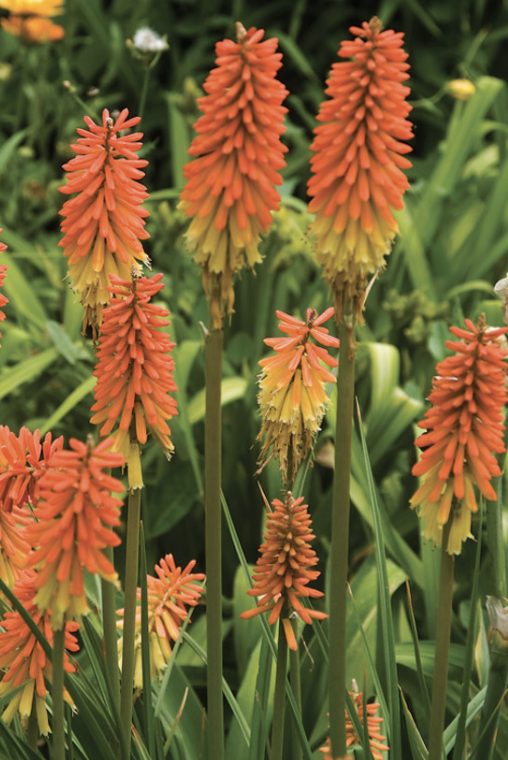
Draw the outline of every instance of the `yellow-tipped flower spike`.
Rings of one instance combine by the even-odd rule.
[[[281,311],[275,313],[281,319],[280,330],[290,337],[265,338],[265,343],[274,348],[276,354],[263,359],[259,363],[262,368],[259,383],[261,390],[257,397],[264,420],[257,440],[264,440],[259,461],[262,467],[271,456],[278,457],[283,479],[286,484],[293,481],[300,464],[312,447],[323,418],[328,400],[325,388],[326,383],[336,383],[336,378],[324,365],[332,368],[337,367],[338,361],[316,342],[329,347],[338,348],[339,340],[329,334],[328,329],[320,326],[333,316],[334,310],[332,306],[319,316],[315,310],[307,309],[307,321],[299,320]]]

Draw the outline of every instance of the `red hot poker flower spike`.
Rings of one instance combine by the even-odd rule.
[[[412,137],[411,124],[406,118],[412,108],[405,101],[410,89],[401,84],[408,76],[407,54],[402,50],[403,34],[391,30],[381,31],[380,20],[375,17],[369,23],[349,29],[356,39],[343,42],[338,55],[352,60],[333,64],[326,92],[331,97],[322,104],[318,118],[321,123],[315,130],[315,139],[311,147],[315,154],[311,160],[313,176],[309,181],[310,211],[317,215],[311,229],[316,238],[317,260],[324,268],[324,276],[334,293],[337,316],[341,316],[343,300],[355,302],[361,310],[368,275],[384,268],[384,257],[389,251],[398,227],[391,210],[403,208],[402,197],[409,184],[402,171],[412,164],[403,156],[412,149],[402,142]]]
[[[258,598],[257,607],[240,614],[241,618],[248,619],[264,612],[271,612],[268,621],[271,625],[281,618],[289,648],[296,650],[297,644],[290,619],[292,612],[296,612],[305,623],[311,624],[313,619],[324,619],[328,617],[326,613],[305,607],[299,600],[303,597],[318,598],[324,596],[321,591],[309,588],[308,584],[320,575],[320,571],[308,569],[317,565],[318,560],[309,543],[315,538],[311,531],[311,522],[307,505],[303,503],[303,496],[295,500],[288,491],[284,503],[277,498],[271,503],[275,510],[268,515],[264,542],[259,549],[260,554],[253,577],[254,585],[247,593]]]
[[[275,355],[262,359],[259,363],[262,368],[259,383],[261,389],[258,398],[263,418],[263,424],[257,440],[265,438],[259,462],[268,462],[268,452],[273,446],[273,455],[279,457],[280,467],[285,484],[293,482],[300,464],[312,447],[323,418],[328,400],[325,390],[326,383],[336,383],[336,377],[325,367],[336,368],[339,362],[317,343],[327,347],[338,348],[339,340],[329,334],[328,329],[321,326],[335,313],[332,307],[318,316],[316,311],[308,308],[306,321],[299,320],[281,311],[275,312],[281,323],[278,328],[290,337],[267,338],[264,342],[275,350]]]
[[[471,536],[471,515],[478,510],[474,485],[487,500],[496,501],[497,495],[490,481],[493,476],[500,476],[501,472],[494,453],[502,454],[505,450],[503,437],[504,425],[503,407],[508,399],[506,384],[508,350],[497,340],[508,332],[508,328],[487,328],[483,314],[476,327],[470,319],[465,320],[466,329],[453,327],[449,330],[461,340],[457,342],[447,341],[446,346],[456,353],[438,364],[429,399],[432,405],[418,425],[427,431],[415,441],[423,449],[420,461],[412,469],[414,475],[422,476],[422,483],[411,500],[411,507],[421,507],[420,516],[426,520],[425,535],[440,546],[442,542],[443,527],[451,520],[451,526],[446,550],[451,554],[459,554],[464,540]]]
[[[389,748],[386,742],[386,737],[380,733],[380,725],[384,720],[376,715],[380,706],[379,703],[366,703],[367,723],[367,729],[369,737],[369,743],[374,760],[385,760],[383,753],[389,752]],[[356,732],[348,713],[346,711],[346,747],[362,744]],[[363,694],[357,690],[348,692],[353,700],[362,726],[364,721]],[[323,760],[332,760],[330,739],[328,739],[326,745],[320,750],[324,755]],[[356,681],[352,682],[356,687]]]
[[[45,700],[47,691],[45,681],[52,681],[52,665],[46,656],[42,647],[18,611],[7,611],[1,621],[0,642],[0,669],[5,672],[0,687],[0,697],[4,703],[9,694],[13,695],[3,713],[2,718],[8,724],[18,711],[22,722],[27,728],[30,715],[34,712],[36,716],[40,733],[47,736],[50,731]],[[48,641],[52,646],[53,640],[53,627],[49,611],[40,612],[35,600],[36,591],[35,584],[37,574],[30,569],[16,582],[14,593]],[[68,622],[65,627],[65,638],[64,643],[66,651],[75,652],[79,649],[74,633],[79,627],[76,622]],[[76,670],[65,652],[64,659],[64,670],[70,674]],[[72,705],[71,697],[65,689],[64,698]]]
[[[150,213],[141,205],[148,196],[146,189],[139,181],[145,174],[141,170],[149,162],[138,158],[137,153],[141,146],[142,133],[119,134],[139,123],[140,117],[128,118],[128,110],[124,109],[114,122],[105,108],[102,115],[102,126],[97,125],[88,115],[84,117],[88,130],[78,129],[79,139],[72,147],[77,156],[64,165],[68,181],[59,191],[66,194],[79,193],[65,202],[60,213],[64,218],[61,225],[64,236],[59,243],[69,261],[69,273],[73,287],[80,295],[85,311],[83,327],[101,323],[102,306],[109,302],[109,275],[114,274],[124,279],[130,278],[132,269],[139,272],[141,268],[139,262],[150,264],[140,241],[149,237],[145,229],[145,219]]]
[[[83,569],[110,581],[116,580],[116,573],[113,566],[103,553],[105,547],[118,545],[121,541],[113,529],[120,524],[120,508],[122,501],[111,493],[122,493],[124,488],[121,482],[108,474],[108,468],[123,466],[125,462],[123,455],[111,451],[112,439],[107,439],[95,447],[90,437],[86,444],[74,439],[69,442],[70,450],[57,451],[50,459],[49,466],[40,481],[40,497],[34,511],[35,523],[27,528],[26,535],[34,549],[29,563],[39,570],[35,584],[38,591],[36,600],[41,610],[50,609],[54,629],[62,628],[64,621],[87,613],[88,605],[85,593]]]
[[[112,433],[115,440],[115,449],[121,451],[129,462],[131,437],[140,444],[147,441],[147,426],[169,459],[174,449],[167,421],[178,413],[175,399],[168,394],[177,390],[173,377],[174,362],[171,353],[174,344],[162,329],[169,324],[169,311],[152,303],[150,299],[163,289],[162,273],[149,278],[143,277],[125,280],[112,276],[109,291],[115,297],[105,310],[94,374],[97,378],[92,423],[102,425],[99,432],[103,436]]]
[[[191,573],[197,561],[191,560],[184,569],[176,566],[173,555],[169,554],[155,566],[156,577],[147,574],[148,606],[148,620],[151,680],[167,666],[172,652],[171,642],[177,640],[180,633],[180,628],[188,613],[187,606],[196,606],[203,590],[196,582],[204,580],[206,576],[202,573]],[[141,589],[137,590],[138,605],[136,615],[136,658],[134,680],[135,688],[141,690],[143,685],[142,672],[141,639]],[[122,638],[119,649],[119,661],[122,662]],[[123,619],[118,624],[119,629],[123,629]],[[124,610],[118,610],[118,614],[123,616]]]
[[[204,85],[206,95],[197,101],[203,113],[194,126],[198,133],[188,153],[196,158],[185,166],[184,172],[187,183],[181,195],[181,207],[187,216],[193,217],[186,237],[197,264],[202,268],[204,289],[210,301],[215,327],[220,329],[225,310],[232,315],[234,299],[233,277],[245,264],[251,268],[261,260],[258,250],[260,233],[268,230],[272,220],[271,212],[279,208],[280,197],[274,186],[282,183],[279,171],[286,165],[283,156],[287,149],[279,139],[285,128],[282,123],[286,109],[281,104],[288,92],[276,78],[282,56],[276,52],[277,38],[262,40],[264,32],[253,27],[247,31],[237,23],[237,42],[227,39],[216,44],[217,67],[212,70]]]

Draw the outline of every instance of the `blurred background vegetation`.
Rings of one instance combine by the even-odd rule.
[[[260,27],[279,38],[284,63],[279,76],[289,90],[285,141],[289,147],[280,208],[262,247],[264,263],[237,283],[236,314],[225,332],[223,489],[247,559],[254,563],[262,530],[263,507],[255,477],[259,420],[256,404],[258,361],[265,352],[262,338],[277,334],[276,308],[303,316],[308,306],[323,311],[330,303],[307,233],[306,187],[310,141],[327,74],[349,27],[378,14],[386,26],[405,32],[405,46],[410,55],[414,132],[411,186],[399,217],[400,237],[368,299],[364,324],[359,331],[357,391],[378,495],[388,554],[401,683],[425,735],[425,698],[415,684],[415,665],[404,579],[410,580],[420,638],[433,640],[436,623],[437,567],[433,551],[420,541],[417,519],[407,506],[416,484],[410,473],[415,458],[413,422],[422,417],[436,362],[446,355],[447,327],[486,312],[489,324],[502,324],[501,302],[493,296],[493,286],[508,269],[508,92],[508,2],[504,0],[391,0],[353,3],[340,0],[261,0],[256,3],[216,0],[68,0],[60,22],[67,31],[62,42],[28,46],[0,29],[0,223],[7,246],[6,311],[0,355],[0,421],[16,431],[22,424],[84,439],[91,429],[93,346],[80,336],[81,310],[65,279],[67,267],[58,245],[63,169],[86,113],[98,120],[103,108],[137,113],[144,98],[142,156],[148,160],[145,183],[150,193],[147,251],[166,284],[162,297],[171,311],[179,411],[171,426],[177,451],[169,466],[155,445],[148,444],[144,453],[145,484],[143,506],[149,566],[171,550],[180,564],[193,557],[204,567],[202,484],[204,392],[202,329],[208,315],[198,272],[186,252],[182,234],[186,223],[176,208],[202,84],[214,62],[214,42],[234,35],[234,22]],[[353,450],[351,581],[368,638],[375,651],[377,622],[368,616],[376,604],[373,526],[365,468],[358,436]],[[234,637],[226,655],[227,678],[234,690],[241,685],[253,646],[249,627],[235,616],[246,604],[235,551],[225,527],[226,635]],[[325,569],[330,533],[329,511],[334,413],[328,414],[303,491],[311,507],[321,565]],[[475,544],[469,541],[458,563],[452,665],[462,664]],[[312,695],[326,674],[312,638],[308,645],[316,666],[305,671],[305,720],[316,747],[325,730],[326,715]],[[169,48],[151,70],[125,43],[144,25],[167,37]],[[488,665],[484,621],[480,615],[473,690],[482,688]],[[366,656],[351,610],[351,675],[361,679]],[[280,495],[279,476],[272,462],[259,478],[269,499]],[[476,90],[466,101],[456,98],[449,83],[459,77],[472,81]],[[182,661],[197,686],[204,675],[198,658],[182,654]],[[449,696],[450,718],[458,703],[460,670]],[[431,649],[422,641],[424,677],[431,676]],[[192,633],[203,642],[203,618],[197,614]],[[489,563],[485,556],[481,592],[489,591]],[[500,726],[508,744],[508,721],[505,714]]]

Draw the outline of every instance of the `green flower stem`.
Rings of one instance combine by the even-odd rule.
[[[135,622],[138,573],[140,509],[141,489],[131,489],[129,490],[127,524],[124,611],[122,672],[120,696],[120,712],[126,750],[127,750],[126,759],[130,757],[133,698],[133,682],[135,662]]]
[[[65,760],[65,739],[64,716],[64,698],[63,694],[64,684],[64,653],[65,631],[65,623],[62,628],[54,631],[53,653],[52,666],[52,686],[51,690],[52,698],[53,722],[52,726],[53,740],[53,756],[54,760]]]
[[[507,595],[505,553],[502,518],[502,488],[503,476],[496,479],[495,485],[498,496],[497,501],[488,501],[486,506],[487,526],[487,543],[492,560],[493,570],[493,577],[494,587],[492,591],[492,595],[504,599]]]
[[[449,648],[451,628],[454,572],[454,555],[451,555],[446,551],[453,513],[443,530],[443,537],[441,550],[440,584],[438,606],[437,625],[435,649],[435,660],[429,733],[429,751],[428,760],[440,760],[443,756],[443,735],[446,704]]]
[[[27,735],[27,742],[29,747],[34,750],[37,750],[38,740],[39,734],[38,723],[37,719],[35,697],[34,699],[32,709],[29,717]]]
[[[295,650],[290,650],[290,681],[299,716],[302,716],[301,676],[300,675],[300,662],[299,649]],[[292,760],[303,760],[303,755],[298,733],[296,729],[295,721],[293,719],[292,728]],[[295,631],[295,637],[298,641],[296,626],[293,621],[290,621]]]
[[[272,729],[271,752],[271,760],[282,760],[283,754],[284,725],[285,703],[285,694],[287,663],[287,657],[288,647],[283,625],[281,619],[279,619],[278,641],[274,700]]]
[[[353,416],[355,362],[354,342],[354,316],[344,316],[339,325],[340,348],[339,353],[339,368],[337,388],[337,416],[335,440],[335,462],[332,507],[332,529],[330,571],[329,616],[329,704],[330,736],[333,758],[346,758],[345,694],[346,690],[346,606],[349,536],[351,447]]]
[[[142,118],[144,113],[146,102],[149,86],[151,67],[149,66],[144,66],[144,72],[143,83],[138,112],[138,116]]]
[[[102,593],[102,610],[104,641],[106,672],[111,698],[118,707],[120,703],[120,689],[118,659],[117,628],[117,624],[115,597],[115,587],[112,582],[102,579],[101,581]],[[107,547],[104,552],[105,556],[114,565],[113,547]]]
[[[205,354],[206,396],[205,427],[205,532],[207,619],[207,653],[208,757],[214,760],[222,760],[224,752],[224,730],[222,680],[222,613],[221,490],[221,387],[223,331],[219,329],[212,329],[207,333]]]

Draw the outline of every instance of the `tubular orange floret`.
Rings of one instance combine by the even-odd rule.
[[[169,311],[150,302],[163,287],[162,274],[157,274],[152,277],[135,277],[126,281],[113,275],[108,291],[114,297],[104,312],[99,345],[97,352],[95,402],[91,409],[94,414],[90,421],[101,426],[100,435],[113,435],[115,449],[121,451],[128,461],[131,441],[145,443],[147,439],[147,427],[169,458],[174,450],[167,421],[178,413],[175,399],[169,394],[177,390],[173,377],[174,362],[170,352],[174,346],[167,333],[161,329],[169,324]]]
[[[85,311],[83,330],[88,324],[100,325],[102,318],[102,307],[109,302],[109,276],[113,274],[123,279],[129,279],[132,271],[141,272],[141,263],[150,264],[140,241],[149,237],[145,229],[145,218],[150,214],[142,205],[148,194],[139,180],[145,175],[142,170],[149,162],[138,158],[137,153],[141,147],[142,133],[119,134],[139,124],[140,117],[128,118],[128,110],[124,109],[114,122],[106,108],[102,115],[102,126],[97,125],[88,115],[83,118],[89,130],[77,129],[80,138],[72,148],[78,155],[63,166],[67,173],[68,183],[59,189],[64,194],[78,193],[75,197],[65,202],[60,213],[64,218],[61,225],[64,236],[59,243],[69,261],[69,273],[73,287],[80,295]]]
[[[367,728],[371,752],[374,760],[384,760],[384,753],[389,751],[389,747],[386,743],[386,737],[380,733],[380,725],[384,720],[376,715],[380,706],[379,703],[367,703],[365,707],[367,715]],[[364,716],[363,693],[358,691],[355,680],[353,683],[354,690],[349,692],[351,698],[352,698],[362,726],[364,723]],[[348,713],[346,711],[346,747],[350,747],[354,745],[359,745],[362,743],[358,736]],[[328,738],[325,746],[320,750],[324,755],[323,760],[332,760],[332,756],[330,739]]]
[[[203,284],[211,305],[215,328],[220,328],[226,311],[232,315],[234,302],[233,275],[246,265],[251,268],[261,260],[258,250],[260,233],[267,231],[271,223],[271,212],[279,208],[280,197],[274,186],[283,183],[279,173],[285,165],[283,155],[287,149],[279,139],[285,128],[282,123],[286,109],[281,105],[288,92],[276,78],[282,56],[276,52],[277,38],[263,40],[264,31],[253,27],[247,31],[237,23],[237,42],[227,39],[216,44],[216,67],[210,73],[204,85],[206,95],[197,101],[203,113],[194,126],[198,133],[188,153],[196,158],[184,167],[187,183],[181,195],[181,207],[192,219],[186,238],[195,260],[203,270]]]
[[[268,514],[264,542],[259,549],[260,555],[253,575],[254,587],[246,593],[258,597],[257,607],[242,613],[240,617],[248,619],[264,612],[270,612],[268,622],[273,625],[279,618],[282,622],[288,645],[293,650],[297,650],[297,643],[290,620],[291,614],[296,613],[306,624],[311,624],[313,619],[324,619],[328,617],[326,613],[305,607],[299,599],[306,597],[318,598],[323,596],[322,592],[307,586],[320,575],[320,571],[308,569],[317,565],[318,560],[309,543],[315,538],[311,531],[311,519],[308,513],[308,505],[303,504],[303,497],[294,500],[290,491],[283,502],[276,498],[272,503],[274,511]]]
[[[412,166],[405,155],[412,149],[402,141],[412,138],[412,126],[406,118],[412,107],[405,101],[410,89],[402,84],[408,77],[407,55],[402,48],[404,34],[389,30],[381,31],[381,22],[375,17],[369,22],[349,29],[356,39],[343,42],[337,55],[353,60],[333,64],[326,91],[330,98],[322,103],[318,118],[321,123],[315,130],[315,138],[311,148],[316,153],[311,160],[313,176],[309,181],[310,211],[317,215],[311,227],[316,239],[317,260],[324,268],[324,276],[334,293],[336,313],[340,318],[343,300],[355,301],[358,311],[362,308],[368,275],[384,268],[384,257],[390,250],[398,226],[391,211],[403,208],[402,197],[409,184],[402,170]]]
[[[107,438],[95,447],[90,436],[86,444],[74,439],[69,442],[70,450],[55,450],[39,483],[40,492],[34,511],[35,523],[26,527],[26,536],[34,550],[28,563],[38,570],[35,586],[37,590],[36,602],[41,610],[50,609],[52,618],[52,624],[55,629],[61,628],[65,621],[86,614],[88,607],[84,585],[83,569],[110,581],[116,580],[116,573],[113,566],[102,552],[106,547],[119,545],[120,540],[114,530],[120,523],[120,508],[122,501],[111,493],[123,493],[124,487],[120,481],[108,474],[108,468],[124,466],[125,461],[121,453],[111,452],[112,440]]]
[[[196,560],[191,560],[184,569],[177,567],[172,554],[168,554],[155,566],[156,576],[147,575],[148,619],[150,662],[150,672],[152,681],[167,666],[172,650],[171,642],[177,640],[180,633],[180,628],[188,613],[187,606],[196,606],[204,588],[196,582],[206,579],[204,573],[192,573]],[[143,685],[142,672],[141,631],[142,620],[141,607],[141,589],[137,589],[138,604],[136,614],[135,640],[136,656],[134,679],[135,688],[141,690]],[[121,666],[123,638],[119,648],[119,661]],[[123,619],[118,622],[118,628],[123,629]],[[121,609],[116,613],[123,616],[125,610]]]
[[[474,485],[487,500],[496,501],[497,495],[490,481],[492,477],[502,475],[495,456],[505,451],[504,439],[503,408],[508,399],[506,384],[508,350],[497,340],[506,334],[508,328],[488,328],[483,314],[476,325],[469,319],[465,320],[466,329],[454,327],[449,329],[460,341],[447,341],[446,346],[456,354],[437,364],[437,372],[429,398],[432,405],[419,425],[427,431],[415,441],[423,449],[420,461],[412,469],[414,475],[422,476],[422,483],[410,501],[412,507],[421,507],[420,514],[426,521],[425,535],[441,546],[443,527],[451,520],[447,551],[451,554],[459,554],[464,540],[471,536],[471,514],[478,510]]]
[[[263,423],[257,440],[264,440],[259,461],[262,467],[269,458],[269,450],[273,448],[272,456],[277,456],[285,485],[293,481],[300,464],[312,447],[323,418],[328,400],[325,388],[326,383],[336,383],[336,376],[326,367],[335,368],[339,363],[324,347],[338,348],[340,340],[330,335],[327,328],[322,327],[323,323],[332,317],[335,310],[331,307],[318,316],[315,310],[307,309],[307,321],[299,320],[281,311],[275,313],[281,321],[279,329],[289,337],[267,338],[264,342],[275,350],[275,355],[262,359],[259,363],[262,368],[259,381],[260,389],[258,400],[263,418]]]
[[[17,611],[12,610],[5,613],[1,621],[0,640],[0,668],[4,673],[0,686],[0,697],[5,704],[12,691],[12,696],[4,710],[2,717],[5,722],[9,723],[17,712],[25,728],[32,713],[36,715],[40,734],[47,735],[50,731],[45,700],[47,694],[45,681],[52,682],[52,666],[42,647],[29,627]],[[53,644],[53,627],[49,611],[41,611],[35,601],[37,574],[32,570],[28,570],[17,580],[13,590],[14,594],[51,645]],[[65,628],[64,646],[67,651],[74,652],[78,650],[77,640],[73,634],[79,627],[76,622],[67,622]],[[64,670],[70,674],[76,669],[65,652],[64,657]],[[72,706],[72,701],[68,692],[64,689],[64,697]]]

